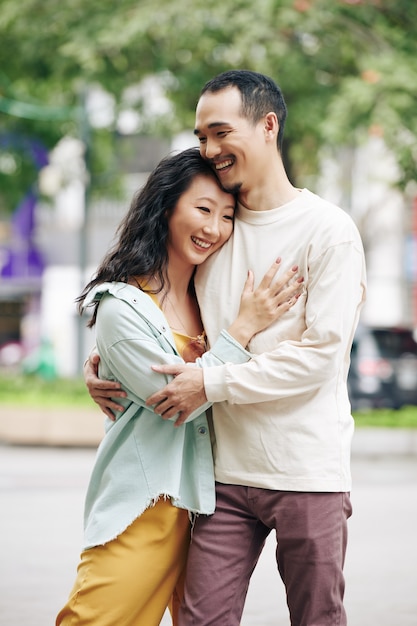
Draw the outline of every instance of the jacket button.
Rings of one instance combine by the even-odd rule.
[[[164,326],[162,326],[161,329],[162,332],[166,332],[166,327]]]
[[[198,429],[198,433],[202,435],[205,435],[207,432],[207,428],[204,426],[200,426]]]

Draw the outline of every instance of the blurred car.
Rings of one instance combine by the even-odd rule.
[[[372,328],[359,326],[355,335],[351,353],[351,364],[348,379],[348,388],[352,410],[383,407],[398,409],[405,405],[417,405],[417,344],[411,330],[400,328]]]

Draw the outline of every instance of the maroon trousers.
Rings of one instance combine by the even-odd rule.
[[[275,529],[277,542],[276,557],[279,573],[284,583],[292,626],[345,626],[347,622],[343,605],[344,585],[343,569],[347,540],[347,520],[351,514],[350,498],[348,493],[305,493],[269,490],[243,486],[216,484],[216,512],[211,516],[199,516],[195,524],[187,564],[184,603],[180,612],[179,626],[239,626],[250,579],[269,533]]]

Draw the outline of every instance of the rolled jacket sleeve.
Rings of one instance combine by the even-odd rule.
[[[138,312],[125,293],[129,294],[128,290],[122,290],[123,297],[110,294],[103,294],[98,310],[99,332],[96,339],[97,347],[102,358],[100,373],[102,377],[118,380],[128,395],[128,400],[145,407],[147,398],[168,384],[172,377],[152,370],[152,365],[171,364],[184,364],[182,357],[176,352],[174,340],[165,319],[161,317],[164,323],[153,326],[149,319]],[[228,363],[242,363],[251,358],[251,354],[246,350],[226,331],[222,331],[212,348],[194,363],[188,363],[188,365],[205,369]],[[187,421],[193,420],[204,411],[211,406],[211,402],[206,402],[191,415]],[[156,321],[161,313],[149,299],[149,305],[154,311]],[[140,301],[143,309],[143,299],[149,297],[142,295]]]

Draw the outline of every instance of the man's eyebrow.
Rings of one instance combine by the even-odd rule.
[[[213,122],[208,125],[208,129],[216,128],[217,127],[227,125],[229,124],[227,122],[223,122],[219,121],[221,122]],[[197,128],[193,131],[195,135],[201,134],[200,133],[201,131]]]

